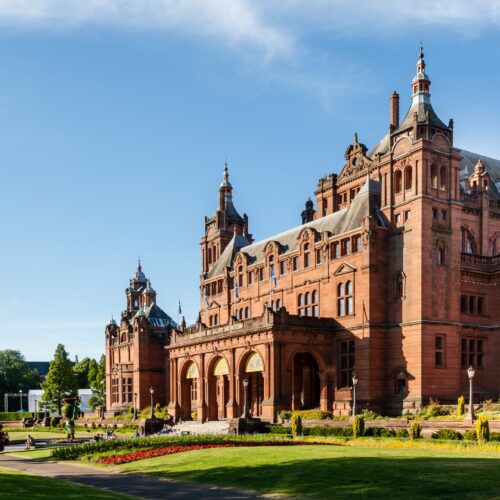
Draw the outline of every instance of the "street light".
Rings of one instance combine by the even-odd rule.
[[[242,382],[243,384],[244,393],[243,406],[243,413],[242,418],[244,418],[246,419],[248,415],[247,400],[247,390],[249,383],[248,379],[245,377]]]
[[[22,389],[19,390],[20,404],[20,410],[21,412],[23,408],[22,407]]]
[[[137,418],[137,393],[134,393],[134,413],[133,420],[135,421]]]
[[[37,400],[35,397],[34,402],[34,418],[36,421],[37,417]]]
[[[352,412],[352,416],[355,416],[356,412],[356,386],[358,382],[358,379],[355,373],[353,372],[352,376],[353,392],[353,401]]]
[[[469,403],[468,414],[467,419],[473,421],[475,417],[474,415],[473,398],[473,378],[475,374],[475,371],[471,364],[471,366],[467,369],[467,372],[469,380]]]
[[[151,386],[150,388],[151,406],[150,418],[152,419],[156,418],[154,417],[154,413],[153,398],[154,390]]]

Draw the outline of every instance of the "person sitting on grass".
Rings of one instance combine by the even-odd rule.
[[[32,436],[28,434],[25,445],[26,450],[30,450],[35,448],[35,442]]]

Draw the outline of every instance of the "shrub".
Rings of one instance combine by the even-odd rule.
[[[282,420],[282,421],[291,419],[292,413],[291,411],[283,410],[278,413],[279,418]]]
[[[492,432],[490,432],[490,441],[494,441],[499,442],[500,440],[500,433]]]
[[[293,412],[291,420],[291,432],[293,437],[301,436],[303,431],[302,424],[302,418],[299,412]]]
[[[477,439],[479,443],[483,443],[488,442],[490,438],[489,427],[489,423],[487,417],[481,415],[476,422],[476,429]]]
[[[61,421],[61,418],[59,417],[53,416],[55,417],[51,417],[50,422],[50,426],[56,428],[54,427],[58,427]]]
[[[196,421],[198,417],[198,415],[196,411],[192,411],[191,414],[191,419],[194,421]]]
[[[363,435],[369,437],[385,437],[383,438],[391,437],[395,437],[396,433],[393,429],[380,427],[369,427],[364,430],[364,431]]]
[[[382,418],[380,415],[370,410],[368,410],[364,409],[361,413],[365,420],[373,420]]]
[[[262,433],[266,433],[284,435],[288,435],[291,433],[291,429],[280,424],[267,424],[262,427],[261,431]]]
[[[21,421],[25,418],[31,418],[33,417],[33,413],[27,412],[20,413],[14,412],[0,412],[0,421]]]
[[[437,432],[433,433],[431,437],[434,439],[445,440],[462,440],[463,438],[462,434],[458,432],[453,429],[439,429]]]
[[[402,428],[395,431],[395,437],[400,438],[407,438],[409,437],[409,433],[407,429],[406,428]]]
[[[359,415],[354,416],[353,425],[353,436],[356,438],[362,436],[363,436],[365,424],[363,416]]]
[[[464,439],[470,441],[476,441],[477,439],[477,434],[475,430],[467,430],[464,434]]]
[[[465,400],[464,396],[460,396],[457,401],[457,415],[459,416],[464,415],[465,411]]]
[[[303,436],[311,436],[334,437],[352,437],[353,433],[352,427],[342,427],[320,426],[315,427],[303,427]]]
[[[299,414],[303,420],[320,420],[333,419],[333,415],[331,411],[313,410],[303,410],[299,411],[293,412]]]
[[[412,440],[421,439],[422,425],[416,421],[412,421],[410,425],[409,431],[409,435]]]

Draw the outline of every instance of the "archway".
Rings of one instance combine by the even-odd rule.
[[[295,410],[320,408],[320,380],[318,363],[312,354],[308,352],[301,352],[294,355],[292,366],[292,409]]]
[[[215,358],[215,360],[209,373],[210,373],[208,381],[208,416],[209,420],[221,420],[227,418],[227,410],[226,406],[229,400],[229,367],[226,359],[222,357]]]
[[[184,376],[181,380],[181,418],[184,420],[188,420],[192,419],[192,413],[197,411],[199,391],[199,372],[198,367],[195,363],[191,361],[186,366],[184,369]]]
[[[241,365],[240,382],[240,401],[243,403],[239,406],[244,414],[245,402],[245,387],[244,389],[245,380],[248,382],[246,390],[247,416],[258,417],[262,416],[262,406],[264,387],[264,379],[263,374],[264,370],[264,366],[262,358],[257,352],[251,352]]]

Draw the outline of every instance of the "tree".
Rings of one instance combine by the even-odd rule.
[[[90,363],[96,360],[90,359],[92,358],[85,357],[78,363],[74,365],[73,369],[76,375],[78,388],[89,388],[90,386],[89,375],[89,371]]]
[[[36,389],[40,386],[41,377],[37,370],[31,370],[23,355],[18,350],[0,350],[0,400],[3,407],[4,393],[18,393],[19,389],[26,393],[30,389]],[[15,401],[19,400],[15,397]]]
[[[89,402],[93,409],[104,406],[105,390],[105,357],[103,354],[98,363],[93,358],[89,365],[89,373],[88,378],[90,387],[92,391],[92,395]]]
[[[44,391],[42,402],[47,404],[48,407],[53,410],[58,410],[60,416],[64,397],[77,397],[77,378],[73,369],[73,365],[65,348],[62,344],[59,344],[56,349],[54,357],[50,364],[48,373],[45,381],[41,384]]]

